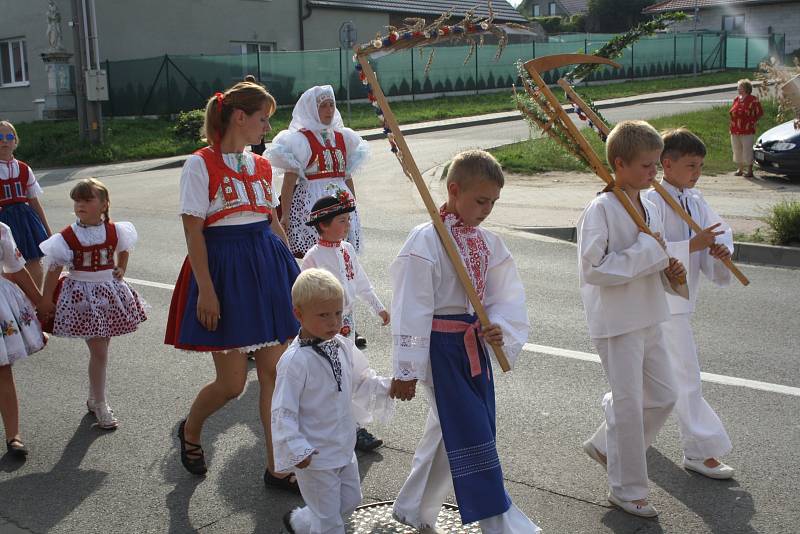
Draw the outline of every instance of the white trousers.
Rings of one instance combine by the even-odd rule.
[[[702,460],[709,458],[719,458],[730,452],[732,447],[728,434],[718,416],[703,397],[699,363],[689,314],[672,315],[672,320],[662,323],[665,339],[665,346],[672,363],[678,397],[673,411],[678,421],[684,456],[691,459]],[[601,453],[606,454],[607,450],[605,433],[600,433],[592,442]]]
[[[602,403],[605,415],[605,419],[590,440],[600,450],[607,450],[608,479],[610,491],[621,500],[629,501],[647,498],[648,480],[646,460],[646,451],[667,419],[676,402],[675,379],[665,347],[661,324],[610,338],[592,339],[597,349],[611,389],[605,396]]]
[[[453,486],[449,463],[443,440],[433,389],[426,385],[425,389],[430,407],[423,436],[416,449],[412,462],[412,469],[394,504],[394,513],[402,522],[419,530],[436,526],[436,520],[447,495],[453,491]],[[512,503],[509,509],[503,514],[480,520],[479,524],[482,532],[489,534],[536,534],[542,531]]]
[[[755,134],[739,135],[731,134],[731,143],[733,155],[733,161],[738,165],[753,165],[754,156],[753,147]]]
[[[296,469],[295,474],[306,506],[293,511],[291,517],[291,526],[297,534],[345,534],[344,516],[350,515],[362,501],[362,497],[357,459],[354,453],[350,463],[344,467],[328,470]]]

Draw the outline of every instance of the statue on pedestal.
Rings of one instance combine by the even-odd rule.
[[[61,15],[57,6],[54,0],[49,0],[47,15],[48,24],[46,33],[50,49],[54,51],[60,51],[64,49],[63,44],[63,39],[61,25]]]

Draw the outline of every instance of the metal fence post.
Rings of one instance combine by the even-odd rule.
[[[415,96],[416,94],[414,84],[415,80],[414,65],[414,48],[408,50],[411,57],[411,89],[412,101],[415,101]]]
[[[534,39],[532,42],[532,58],[536,58],[536,42]]]
[[[631,70],[632,68],[631,77],[632,79],[635,78],[635,73],[634,52],[634,44],[631,44],[630,50],[631,54]]]
[[[338,49],[339,77],[340,79],[339,88],[340,89],[344,86],[342,59],[342,49],[340,46]]]
[[[702,73],[704,70],[705,59],[704,56],[704,34],[700,34],[700,72]]]
[[[257,75],[256,77],[259,83],[261,82],[261,53],[260,48],[256,51],[257,57]]]
[[[109,98],[108,102],[109,114],[110,116],[114,116],[114,108],[113,103],[114,99],[113,96],[113,92],[111,89],[111,83],[112,79],[111,78],[110,63],[107,58],[106,62],[106,77],[107,77],[106,81],[108,89]]]
[[[677,72],[677,32],[674,36],[673,41],[673,63],[672,74],[676,74]]]
[[[170,61],[168,59],[168,55],[165,55],[165,70],[167,93],[167,114],[171,114],[171,88],[169,72],[169,65]]]
[[[475,94],[478,95],[479,93],[478,74],[479,70],[478,61],[478,49],[476,46],[475,53]]]
[[[586,39],[584,39],[584,54],[587,54],[588,56],[588,40]]]
[[[749,51],[749,37],[745,37],[745,62],[744,68],[748,68],[749,58],[748,59]]]

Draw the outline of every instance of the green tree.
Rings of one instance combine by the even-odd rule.
[[[642,14],[643,9],[654,3],[654,0],[588,0],[588,12],[586,20],[586,27],[587,31],[606,33],[613,33],[625,31],[642,21],[648,19],[647,15]]]

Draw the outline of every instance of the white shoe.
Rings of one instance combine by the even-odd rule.
[[[602,466],[603,468],[607,470],[607,458],[605,458],[591,442],[592,441],[588,440],[583,443],[583,449],[586,454],[592,459]]]
[[[113,411],[107,403],[103,402],[104,403],[95,403],[93,406],[94,410],[93,412],[97,419],[97,426],[102,429],[109,430],[116,429],[119,425],[119,421],[114,415]]]
[[[608,501],[625,512],[636,516],[648,518],[656,517],[658,515],[658,511],[651,504],[643,505],[636,504],[632,501],[624,501],[618,498],[611,493],[608,493]]]
[[[729,479],[734,476],[735,470],[729,466],[721,462],[715,467],[709,467],[705,465],[703,460],[695,460],[684,457],[682,463],[684,468],[698,473],[710,478],[720,480]]]
[[[398,522],[402,524],[410,527],[416,529],[419,534],[448,534],[444,531],[435,526],[423,525],[415,525],[400,516],[393,510],[392,515],[393,519]]]

